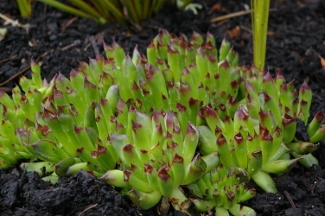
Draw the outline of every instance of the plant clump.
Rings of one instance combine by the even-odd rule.
[[[89,172],[130,195],[134,203],[144,209],[151,208],[161,200],[168,200],[177,210],[188,211],[191,203],[201,212],[215,210],[217,215],[255,215],[254,210],[239,204],[253,197],[256,191],[246,185],[252,179],[266,192],[278,192],[270,174],[282,174],[295,165],[297,161],[308,167],[318,161],[311,153],[317,149],[317,143],[325,138],[324,112],[319,112],[309,122],[309,109],[311,104],[312,92],[305,81],[299,90],[295,90],[292,82],[287,83],[280,71],[274,79],[269,73],[264,73],[253,67],[241,67],[237,65],[238,57],[228,41],[224,38],[218,51],[213,35],[208,33],[205,39],[195,32],[190,40],[184,35],[178,37],[162,29],[148,47],[146,57],[135,48],[132,56],[126,54],[115,41],[111,46],[104,45],[106,57],[98,56],[87,63],[81,62],[78,70],[72,70],[69,79],[60,74],[54,77],[49,83],[41,80],[39,66],[32,61],[32,79],[22,77],[18,86],[13,89],[11,96],[3,92],[0,93],[0,167],[9,167],[21,162],[25,170],[36,171],[49,180],[56,181],[59,176],[71,175],[82,169]],[[297,125],[301,125],[307,130],[305,134],[297,134]]]

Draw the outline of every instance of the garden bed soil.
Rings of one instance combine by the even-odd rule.
[[[197,0],[204,6],[196,16],[191,12],[180,12],[173,5],[165,8],[151,19],[145,20],[141,30],[134,28],[128,29],[121,25],[109,23],[102,26],[98,25],[92,20],[76,18],[36,2],[33,3],[33,16],[28,19],[21,19],[15,1],[0,1],[0,12],[11,18],[29,26],[27,29],[10,25],[4,26],[4,22],[0,20],[0,27],[5,27],[8,31],[6,37],[0,41],[0,87],[2,91],[10,91],[18,82],[20,75],[30,76],[29,64],[31,59],[42,62],[42,76],[49,80],[57,73],[61,73],[67,76],[72,68],[77,68],[80,61],[86,61],[90,58],[95,58],[97,54],[104,54],[102,45],[104,41],[109,44],[114,40],[122,46],[126,52],[132,53],[134,47],[138,45],[140,52],[145,53],[145,49],[161,28],[177,35],[184,32],[189,38],[194,30],[203,35],[208,31],[214,35],[218,44],[226,36],[240,56],[240,64],[249,66],[252,62],[252,49],[250,15],[245,15],[212,23],[209,19],[223,15],[244,10],[249,4],[249,0],[242,1],[230,0]],[[52,185],[41,180],[37,174],[24,172],[18,167],[0,170],[0,216],[11,215],[159,215],[158,207],[147,211],[143,211],[134,206],[128,197],[121,195],[109,186],[101,182],[86,172],[80,172],[75,176],[61,178],[58,184]],[[311,114],[319,110],[325,110],[325,0],[285,0],[272,2],[271,7],[267,45],[266,69],[273,74],[280,69],[288,81],[294,79],[298,88],[307,77],[308,83],[314,93]],[[319,166],[315,166],[310,169],[306,169],[299,164],[289,172],[275,178],[279,194],[268,194],[258,189],[256,197],[244,204],[255,209],[258,215],[307,215],[320,216],[325,214],[325,143],[323,142],[314,154],[319,160]],[[163,215],[182,215],[183,213],[171,210]],[[197,211],[191,215],[201,215]]]

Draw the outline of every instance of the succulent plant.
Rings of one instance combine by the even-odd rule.
[[[195,32],[190,40],[184,35],[177,37],[162,29],[147,48],[147,57],[140,54],[136,47],[131,58],[115,41],[111,46],[103,45],[107,59],[100,56],[90,60],[89,64],[82,62],[77,70],[72,70],[69,79],[59,74],[48,83],[41,80],[39,66],[32,61],[32,79],[22,77],[18,86],[14,88],[11,96],[0,91],[0,167],[12,166],[22,159],[25,170],[34,170],[50,178],[74,173],[81,169],[86,170],[115,186],[124,188],[130,195],[136,204],[143,208],[150,208],[162,199],[169,199],[176,209],[186,210],[191,202],[202,212],[216,207],[217,214],[255,214],[249,208],[241,207],[237,204],[254,196],[254,191],[246,186],[247,180],[252,179],[263,189],[269,192],[276,192],[276,187],[269,173],[284,173],[299,160],[307,167],[318,161],[311,154],[317,147],[316,143],[325,138],[324,113],[318,112],[309,123],[309,111],[312,94],[306,82],[300,87],[299,92],[294,90],[293,82],[287,83],[280,71],[274,79],[269,73],[261,72],[254,67],[237,67],[238,57],[226,39],[222,41],[220,49],[216,50],[216,43],[212,35],[208,33],[205,39]],[[194,195],[189,196],[181,190],[187,186]],[[306,133],[296,133],[298,124]],[[290,154],[295,157],[290,160]]]
[[[236,167],[232,167],[229,169],[221,164],[219,166],[214,168],[197,181],[187,186],[190,190],[196,197],[191,199],[191,200],[199,211],[205,212],[209,211],[215,207],[215,215],[221,216],[225,215],[229,215],[229,211],[233,215],[256,215],[254,210],[246,206],[240,206],[239,202],[240,203],[250,199],[255,196],[255,189],[248,189],[248,186],[246,184],[250,179],[249,174],[243,169]]]
[[[192,123],[188,122],[186,131],[183,135],[181,126],[175,113],[170,111],[166,113],[162,112],[154,111],[151,117],[145,114],[138,112],[131,105],[128,120],[132,124],[128,124],[128,135],[112,135],[110,140],[121,160],[120,167],[116,170],[110,170],[101,177],[101,179],[114,186],[126,188],[132,200],[143,209],[147,209],[152,207],[160,201],[162,196],[169,198],[175,208],[184,210],[188,208],[190,202],[182,192],[179,186],[193,183],[199,179],[213,168],[218,166],[219,162],[219,157],[215,151],[210,154],[203,157],[196,153],[199,136],[198,131]]]

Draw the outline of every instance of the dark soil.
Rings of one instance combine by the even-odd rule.
[[[68,75],[72,68],[77,68],[79,60],[88,62],[88,58],[94,58],[98,53],[103,54],[102,44],[104,40],[108,44],[115,40],[128,52],[132,52],[136,44],[142,53],[161,27],[177,35],[183,33],[190,37],[194,30],[203,35],[209,30],[215,37],[218,44],[226,35],[240,56],[240,64],[252,64],[252,51],[250,15],[246,15],[210,24],[210,19],[222,15],[243,10],[250,1],[222,0],[197,0],[204,6],[197,16],[190,12],[179,12],[176,8],[169,6],[151,19],[145,21],[141,30],[133,28],[129,29],[123,26],[109,23],[101,27],[91,20],[76,18],[45,6],[37,2],[33,4],[34,15],[28,20],[21,19],[14,1],[1,0],[0,5],[0,12],[11,18],[16,19],[21,23],[30,25],[28,31],[22,28],[10,25],[6,26],[8,32],[5,38],[0,43],[0,88],[4,91],[10,91],[18,82],[19,74],[30,76],[29,63],[32,58],[42,63],[42,72],[44,77],[50,79],[57,73]],[[149,211],[142,211],[136,208],[126,196],[120,195],[109,186],[102,183],[85,172],[81,172],[72,177],[62,178],[57,185],[51,185],[41,180],[39,176],[34,173],[26,173],[17,168],[0,170],[0,215],[159,215],[156,208]],[[279,68],[288,80],[296,79],[297,88],[307,77],[314,94],[311,113],[325,109],[325,0],[285,0],[283,1],[272,1],[271,6],[267,51],[266,69],[273,73]],[[298,165],[285,175],[275,177],[279,194],[267,194],[259,190],[255,198],[249,201],[247,205],[255,209],[258,215],[307,215],[320,216],[325,214],[325,143],[323,142],[314,154],[319,160],[319,166],[308,169]],[[182,215],[171,210],[167,215]],[[0,27],[3,27],[4,21],[0,20]]]

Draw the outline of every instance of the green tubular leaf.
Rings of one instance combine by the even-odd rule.
[[[98,104],[97,104],[95,108],[95,119],[98,130],[98,134],[99,138],[102,142],[104,142],[108,139],[109,131],[106,123],[110,122],[108,121],[106,121],[106,119],[104,115],[103,110],[101,108],[102,106]]]
[[[116,165],[116,163],[118,159],[116,153],[115,153],[113,148],[108,145],[107,147],[99,145],[95,151],[91,152],[91,155],[100,166],[101,170],[107,171],[106,170],[114,169]]]
[[[279,106],[275,101],[277,101],[269,95],[268,94],[267,92],[264,92],[264,96],[265,106],[269,112],[270,111],[271,111],[275,121],[276,121],[277,125],[280,125],[282,121],[282,119]]]
[[[42,82],[40,69],[40,65],[36,64],[32,58],[31,63],[31,71],[33,72],[31,72],[33,83],[36,89],[38,89],[42,87]]]
[[[130,144],[126,144],[122,151],[123,157],[124,158],[128,160],[126,161],[122,161],[129,166],[131,166],[133,164],[137,166],[138,167],[142,167],[142,162],[139,156],[135,147]]]
[[[13,153],[16,151],[14,143],[17,143],[18,146],[19,141],[16,136],[15,133],[15,128],[13,124],[8,120],[2,120],[1,124],[0,133],[2,136],[1,138],[6,140],[8,141],[1,144],[6,147],[9,151]],[[9,144],[6,144],[7,143]]]
[[[277,190],[274,182],[272,178],[266,173],[262,171],[259,171],[252,175],[251,176],[255,183],[265,191],[265,192],[270,193],[277,193]]]
[[[221,160],[222,163],[228,168],[235,166],[235,162],[233,156],[232,158],[232,153],[230,151],[229,146],[226,139],[222,133],[217,139],[217,141],[216,141],[220,156]]]
[[[197,51],[195,60],[198,72],[199,72],[199,76],[196,75],[195,77],[200,80],[202,85],[205,87],[206,87],[206,83],[203,81],[205,81],[208,74],[208,58],[206,54],[206,52],[203,46],[201,46]]]
[[[124,175],[123,171],[119,170],[108,170],[100,179],[105,182],[113,186],[123,188],[127,188],[128,186],[128,185],[124,180]]]
[[[276,152],[272,153],[272,157],[268,160],[270,161],[274,161],[280,159],[282,156],[283,158],[283,155],[289,152],[289,150],[285,144],[283,143],[281,143]]]
[[[273,141],[272,146],[272,150],[270,156],[271,157],[272,157],[278,152],[280,147],[282,144],[283,140],[283,136],[282,131],[280,127],[276,126],[276,127],[273,131],[271,135],[272,135]]]
[[[82,147],[88,152],[95,150],[95,146],[94,144],[89,137],[85,129],[85,128],[78,126],[74,126],[74,134],[79,143],[82,143]]]
[[[122,64],[122,69],[123,73],[121,73],[120,78],[120,83],[124,83],[121,85],[119,85],[119,92],[121,97],[124,101],[128,101],[131,97],[132,99],[132,88],[135,82],[136,84],[137,80],[137,73],[136,68],[132,61],[131,57],[128,54],[123,61]]]
[[[147,179],[147,181],[152,188],[157,191],[160,191],[160,188],[158,182],[158,177],[157,179],[158,174],[157,173],[157,169],[153,167],[153,166],[148,163],[145,163],[144,165],[144,169]]]
[[[199,155],[196,155],[191,163],[187,166],[183,183],[181,184],[184,185],[189,184],[193,182],[194,182],[200,178],[206,173],[207,165],[203,159]]]
[[[309,168],[313,166],[314,164],[318,165],[318,160],[311,154],[301,155],[295,152],[290,153],[295,157],[295,158],[300,159],[299,162],[300,163],[307,168]]]
[[[87,162],[81,162],[74,164],[69,167],[66,173],[67,176],[77,175],[75,174],[81,170],[87,171],[91,171],[89,167]],[[95,172],[93,173],[96,177],[97,176]]]
[[[314,142],[312,143],[318,142],[324,139],[325,139],[325,125],[322,125],[314,134],[314,135],[310,137],[310,142]]]
[[[28,79],[24,76],[22,76],[21,78],[20,76],[19,83],[20,87],[22,88],[23,92],[27,92],[33,85],[33,84],[32,80]],[[0,97],[1,99],[1,94]]]
[[[271,72],[267,72],[263,78],[262,84],[261,87],[262,87],[261,89],[267,92],[267,93],[273,100],[278,101],[279,101],[278,90],[276,88],[275,82],[270,73]]]
[[[55,165],[55,173],[59,176],[65,176],[70,166],[74,165],[77,162],[76,159],[69,157],[70,158],[66,158],[62,160]]]
[[[104,105],[107,105],[107,109],[106,106],[102,106],[104,107],[104,112],[103,110],[105,117],[106,115],[106,120],[110,119],[111,115],[112,117],[114,113],[115,113],[119,99],[119,86],[117,85],[111,85],[108,90],[105,98],[108,102],[109,103]],[[111,108],[108,108],[109,107]],[[106,112],[107,111],[109,112]]]
[[[151,42],[148,46],[146,51],[147,53],[148,63],[153,66],[158,67],[157,58],[155,47],[153,42]]]
[[[48,161],[55,164],[64,159],[69,157],[63,150],[58,147],[56,143],[50,140],[41,140],[37,142],[32,144],[32,148],[33,147],[37,157],[38,157],[45,161]]]
[[[294,142],[286,144],[286,145],[290,150],[299,154],[307,154],[312,152],[316,150],[318,146],[318,145],[308,142],[298,141],[300,142]]]
[[[321,111],[320,111],[316,113],[312,120],[309,124],[307,128],[307,132],[310,138],[311,137],[312,137],[320,127],[321,125],[321,124],[325,118],[325,114]]]
[[[123,148],[130,143],[131,143],[131,140],[129,136],[125,135],[122,135],[114,134],[110,136],[110,141],[115,150],[115,151],[120,159],[124,162],[128,159],[126,158],[124,158]]]
[[[181,65],[182,65],[181,61],[182,61],[180,57],[179,52],[170,46],[168,46],[168,48],[167,57],[170,70],[173,72],[174,76],[174,78],[175,82],[179,82],[181,77],[182,71]]]
[[[229,86],[230,81],[231,83],[231,74],[230,67],[229,63],[225,60],[219,62],[219,76],[220,76],[218,80],[219,82],[218,92],[221,94],[222,93],[228,95],[225,93],[227,93]]]
[[[186,167],[190,163],[193,158],[195,154],[199,138],[199,132],[195,127],[194,125],[189,122],[187,126],[186,134],[185,134],[183,146],[183,151],[184,163]]]
[[[151,93],[150,95],[154,104],[155,109],[160,110],[163,108],[163,95],[168,95],[166,87],[165,82],[163,75],[160,70],[152,66],[149,66],[145,72],[146,74],[146,78],[148,82],[150,87]]]
[[[294,165],[297,164],[295,163],[301,159],[299,158],[295,158],[297,159],[287,160],[279,160],[271,161],[266,164],[263,164],[262,169],[264,172],[277,174],[280,173],[286,172],[288,170]]]
[[[252,208],[245,206],[240,206],[240,204],[234,204],[230,209],[229,207],[229,212],[234,215],[249,216],[255,216],[256,214],[256,212]]]
[[[172,160],[172,163],[170,169],[172,173],[172,178],[174,186],[174,187],[178,187],[183,182],[185,175],[185,167],[183,158],[181,157],[177,154],[176,153]]]
[[[191,203],[190,201],[184,194],[180,189],[181,188],[175,188],[172,192],[171,199],[170,197],[170,202],[171,202],[174,208],[175,209],[181,211],[186,212],[186,210],[190,207]]]
[[[230,216],[229,212],[228,211],[228,210],[223,207],[218,207],[218,206],[214,209],[216,209],[215,215],[220,216],[218,215],[223,216]]]
[[[164,196],[166,197],[170,197],[171,196],[173,191],[178,185],[174,184],[172,177],[167,170],[165,166],[164,166],[160,168],[157,173],[158,183],[160,189],[160,193]]]
[[[283,141],[285,144],[289,143],[294,139],[296,128],[296,123],[297,125],[295,118],[287,114],[285,114],[282,120],[283,132]]]
[[[36,172],[41,176],[46,176],[51,173],[54,172],[55,168],[53,163],[47,162],[43,162],[42,160],[42,162],[24,163],[21,164],[20,167],[27,172]]]
[[[141,180],[141,181],[148,182],[150,184],[147,180],[147,177],[145,175],[144,165],[143,165],[140,167],[137,166],[133,164],[131,164],[130,169],[129,169],[135,177]]]
[[[152,132],[152,125],[151,118],[147,115],[143,113],[137,112],[136,113],[136,122],[133,122],[132,129],[133,127],[133,138],[135,145],[137,149],[142,150],[140,149],[146,150],[150,149],[152,146],[156,144],[157,143],[151,143],[151,136],[148,136],[148,132]]]
[[[220,163],[220,157],[218,152],[213,152],[207,155],[205,155],[201,157],[206,164],[207,164],[206,173],[211,171],[214,168],[218,167]]]
[[[247,171],[248,171],[250,175],[254,175],[255,173],[260,171],[262,167],[262,151],[258,150],[257,150],[253,152],[252,151],[249,155],[248,153],[248,164]]]
[[[151,208],[155,206],[160,200],[162,195],[159,192],[159,191],[154,190],[154,191],[147,193],[133,189],[130,192],[129,190],[129,195],[134,204],[140,207],[141,209],[146,210]]]
[[[97,86],[93,84],[86,78],[85,77],[84,84],[84,92],[87,105],[95,102],[99,102],[99,98],[100,98],[98,94],[99,94]]]
[[[211,200],[194,199],[191,199],[191,201],[194,205],[197,210],[201,212],[207,212],[216,206],[215,202]]]
[[[233,125],[234,129],[233,129],[235,133],[238,133],[241,127],[242,128],[243,126],[244,130],[242,131],[246,131],[250,134],[254,134],[256,130],[255,131],[255,126],[253,120],[249,115],[248,111],[247,110],[244,106],[239,106],[239,107],[234,116],[234,120]],[[230,138],[228,137],[227,137],[228,139]]]
[[[217,141],[215,136],[211,131],[210,129],[205,126],[201,126],[197,127],[198,130],[200,135],[200,139],[199,148],[200,152],[204,155],[206,155],[213,152],[218,151]]]
[[[203,115],[205,119],[206,120],[209,127],[212,131],[216,129],[217,127],[223,130],[225,128],[224,123],[220,118],[217,112],[212,108],[208,106],[205,106],[203,109]]]
[[[309,115],[309,111],[311,104],[312,97],[312,93],[311,89],[307,84],[307,80],[305,80],[301,86],[299,90],[299,96],[298,96],[300,104],[303,101],[307,102],[305,107],[302,107],[303,114],[302,119],[303,119],[305,124],[307,124],[308,119]],[[298,109],[299,111],[299,108]]]
[[[97,54],[96,59],[89,58],[89,66],[86,71],[88,76],[87,77],[91,83],[92,82],[94,85],[98,85],[100,83],[100,79],[103,74],[104,70],[103,66],[104,60],[104,59],[102,56],[98,55]]]
[[[12,109],[13,110],[15,109],[15,105],[13,101],[8,94],[2,91],[0,91],[0,103],[5,107],[8,109]]]
[[[219,52],[220,53],[219,56],[219,62],[220,62],[226,59],[228,53],[231,47],[230,43],[224,36],[224,39],[222,41]]]
[[[247,150],[246,143],[244,139],[244,138],[240,132],[234,136],[235,143],[234,147],[235,149],[235,153],[239,164],[239,168],[240,167],[244,169],[247,169],[248,159],[247,154]]]
[[[124,181],[128,184],[134,189],[138,191],[140,191],[144,193],[150,193],[154,191],[155,191],[148,183],[148,182],[143,181],[135,176],[132,172],[133,171],[128,170],[124,170]]]
[[[195,182],[195,183],[199,189],[201,193],[202,193],[204,197],[206,197],[210,198],[209,196],[209,192],[208,194],[210,188],[208,186],[205,181],[201,178],[199,179]],[[206,175],[205,173],[204,177]]]
[[[262,126],[260,126],[260,132],[261,142],[260,144],[262,152],[262,164],[265,165],[267,164],[271,156],[272,152],[272,148],[273,138],[269,131],[264,127]]]

